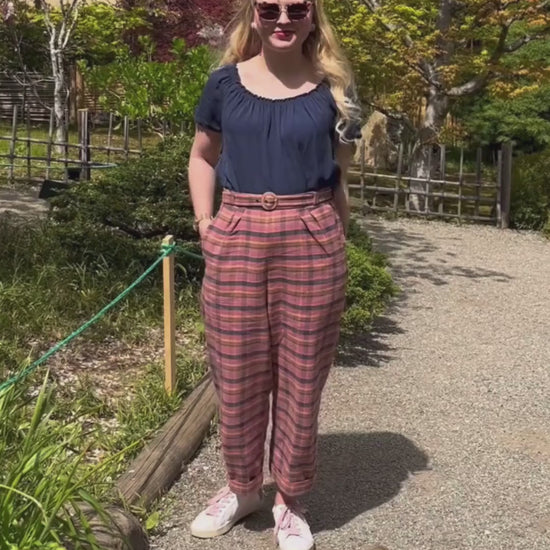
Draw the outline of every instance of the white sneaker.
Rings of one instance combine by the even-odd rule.
[[[226,533],[239,521],[260,508],[262,499],[260,492],[248,495],[238,495],[232,492],[228,487],[223,487],[212,499],[208,501],[208,507],[199,514],[194,520],[191,525],[191,534],[196,537],[201,538],[212,538]]]
[[[294,508],[290,508],[283,504],[274,506],[273,511],[275,522],[274,534],[277,544],[281,550],[313,550],[315,546],[314,540],[308,524],[301,512]]]

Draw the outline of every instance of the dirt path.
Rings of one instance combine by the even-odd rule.
[[[330,379],[323,402],[320,445],[321,463],[317,487],[306,503],[319,550],[363,550],[378,542],[391,550],[549,550],[550,537],[550,242],[536,235],[487,228],[401,220],[394,222],[371,219],[366,225],[378,248],[389,254],[394,277],[404,291],[367,337],[342,353]],[[212,438],[163,502],[161,533],[151,541],[156,550],[260,550],[272,548],[269,499],[263,511],[218,540],[201,541],[190,538],[187,524],[224,480],[217,439]]]
[[[49,209],[49,204],[44,200],[37,198],[38,194],[38,189],[34,188],[25,191],[8,187],[0,186],[0,215],[13,215],[21,217],[28,218],[46,215]]]

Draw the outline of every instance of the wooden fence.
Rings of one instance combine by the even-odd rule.
[[[42,183],[46,180],[54,180],[66,182],[70,180],[89,179],[92,171],[114,167],[119,162],[127,160],[131,157],[141,155],[146,145],[160,140],[162,136],[147,134],[141,121],[132,121],[127,117],[120,118],[108,113],[100,120],[92,121],[87,110],[79,110],[78,115],[78,125],[76,130],[70,131],[67,126],[64,130],[64,138],[60,141],[56,140],[52,113],[49,119],[49,125],[37,127],[32,124],[29,113],[22,114],[19,108],[14,105],[8,135],[0,135],[0,179],[12,184],[18,182],[38,182]],[[168,133],[169,129],[165,127],[164,134]]]
[[[430,147],[426,154],[428,161],[427,178],[412,177],[412,166],[410,150],[406,153],[402,144],[398,147],[394,171],[381,170],[375,165],[368,165],[365,160],[366,143],[362,142],[360,148],[360,163],[351,167],[349,185],[352,199],[358,200],[363,212],[374,211],[391,213],[397,216],[402,214],[436,218],[442,218],[493,224],[506,229],[509,225],[510,200],[512,169],[512,147],[507,143],[499,150],[493,163],[482,163],[482,149],[478,148],[475,153],[475,160],[466,162],[467,151],[463,148],[456,151],[454,165],[448,166],[448,152],[445,145]],[[421,209],[413,208],[411,199],[415,195],[420,198]]]
[[[360,143],[360,162],[350,169],[349,185],[353,201],[358,201],[363,212],[376,211],[410,215],[490,223],[499,227],[509,227],[512,155],[511,145],[504,145],[498,152],[493,163],[482,163],[482,149],[475,151],[475,158],[468,159],[466,149],[460,149],[450,156],[445,146],[430,147],[428,155],[428,177],[420,178],[412,176],[411,153],[400,144],[394,160],[395,170],[384,170],[377,166],[376,159],[371,166],[365,160],[366,143]],[[27,112],[24,117],[16,105],[12,113],[9,135],[0,135],[0,182],[67,182],[71,180],[90,179],[92,172],[116,166],[120,162],[142,154],[143,150],[170,133],[180,132],[182,128],[172,128],[166,123],[158,134],[147,133],[141,121],[131,121],[128,117],[118,118],[111,113],[92,120],[87,110],[78,111],[78,129],[76,135],[70,135],[67,127],[63,141],[55,141],[53,119],[50,115],[48,130],[38,137]],[[413,196],[422,198],[420,210],[411,208]]]

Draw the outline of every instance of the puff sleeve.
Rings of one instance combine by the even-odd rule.
[[[197,125],[216,132],[222,132],[222,110],[223,104],[222,85],[223,73],[222,69],[218,69],[210,75],[204,88],[195,112],[195,121]]]

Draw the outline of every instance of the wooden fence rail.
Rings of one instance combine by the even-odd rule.
[[[460,149],[459,154],[458,170],[452,175],[448,165],[447,152],[445,145],[439,146],[439,159],[434,159],[432,148],[427,152],[428,166],[426,177],[417,177],[412,175],[412,165],[410,153],[405,154],[403,144],[398,147],[395,172],[383,171],[376,165],[376,159],[372,165],[367,165],[365,152],[366,146],[363,141],[360,146],[359,163],[353,166],[349,173],[349,187],[352,198],[358,199],[363,212],[374,211],[391,213],[396,216],[402,214],[418,216],[490,223],[507,229],[509,222],[512,161],[512,146],[506,143],[498,153],[495,166],[484,167],[482,161],[482,151],[479,147],[475,153],[475,165],[470,173],[465,170],[465,149]],[[419,198],[420,208],[413,208],[412,196]],[[489,181],[483,177],[484,172],[495,173]],[[359,191],[357,198],[355,191]]]
[[[144,131],[142,121],[131,121],[127,116],[117,121],[112,113],[108,115],[108,125],[99,137],[97,129],[93,130],[88,111],[83,109],[78,112],[78,121],[77,134],[70,135],[69,128],[64,128],[64,138],[60,141],[55,138],[53,115],[50,115],[47,133],[41,128],[32,127],[30,113],[22,113],[16,105],[12,113],[9,135],[0,135],[0,178],[4,178],[11,184],[21,181],[26,182],[41,182],[51,179],[67,183],[69,179],[90,179],[92,170],[113,167],[116,163],[142,154],[144,147]],[[160,140],[161,136],[155,136],[156,140]],[[1,145],[7,142],[7,148]],[[101,137],[101,143],[96,142]],[[97,138],[95,143],[93,137]]]

